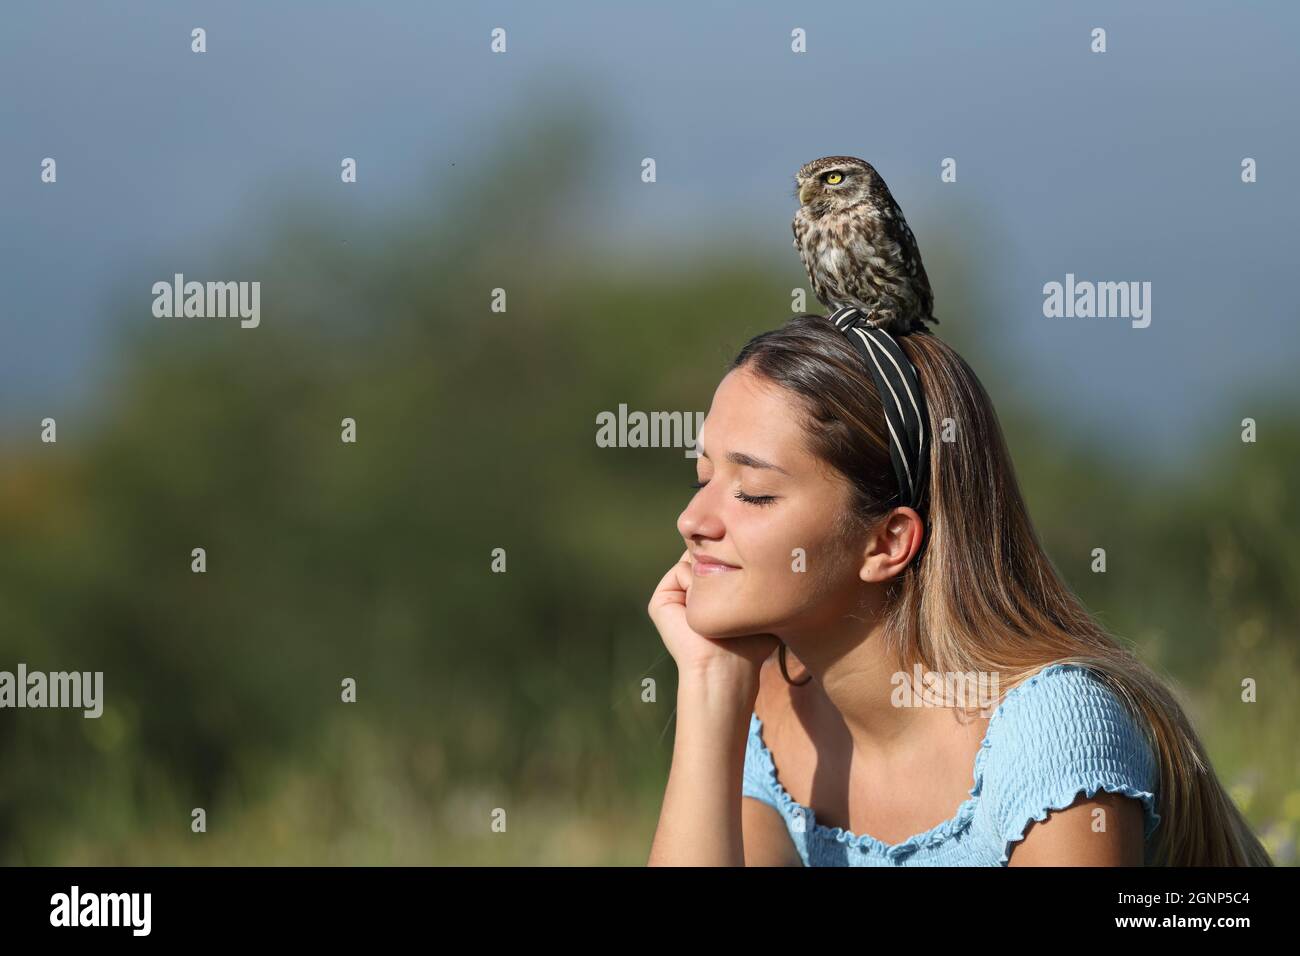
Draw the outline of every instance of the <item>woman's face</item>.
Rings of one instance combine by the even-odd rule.
[[[698,439],[697,480],[704,483],[678,518],[677,526],[692,556],[693,574],[687,605],[687,623],[696,633],[715,638],[813,628],[840,618],[851,610],[860,594],[862,550],[836,534],[837,518],[850,503],[849,483],[806,451],[803,428],[796,402],[780,387],[741,368],[729,372],[720,383]],[[704,556],[732,565],[731,569],[708,568]]]

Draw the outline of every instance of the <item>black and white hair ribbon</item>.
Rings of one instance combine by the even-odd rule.
[[[857,348],[876,384],[884,410],[890,441],[891,458],[899,490],[898,503],[919,510],[928,477],[927,417],[926,404],[915,368],[891,334],[873,324],[861,310],[849,307],[837,309],[826,318]]]

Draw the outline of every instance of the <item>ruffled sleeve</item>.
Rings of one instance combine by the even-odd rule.
[[[990,724],[985,742],[989,749],[982,788],[1003,845],[1001,864],[1008,862],[1014,844],[1023,840],[1030,823],[1045,820],[1050,811],[1068,808],[1082,792],[1089,799],[1102,790],[1134,798],[1142,802],[1145,822],[1144,837],[1149,839],[1161,819],[1155,808],[1159,766],[1140,726],[1115,693],[1087,668],[1072,664],[1056,664],[1045,668],[1009,693]]]
[[[744,767],[742,779],[742,795],[754,798],[771,806],[779,812],[781,808],[772,785],[772,772],[766,761],[763,747],[758,730],[759,722],[755,714],[751,714],[750,728],[747,740]]]

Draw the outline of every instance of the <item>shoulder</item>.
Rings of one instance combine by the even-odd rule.
[[[1098,673],[1078,664],[1052,664],[1008,692],[992,717],[979,759],[980,792],[1004,846],[1002,862],[1007,862],[1014,845],[1026,839],[1027,831],[1053,814],[1078,824],[1045,826],[1063,838],[1062,848],[1078,841],[1066,835],[1118,833],[1134,819],[1133,811],[1140,805],[1142,822],[1140,840],[1145,840],[1159,823],[1156,801],[1159,768],[1140,719],[1131,713],[1119,695]]]

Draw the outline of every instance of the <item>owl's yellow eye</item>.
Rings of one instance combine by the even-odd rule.
[[[838,172],[831,172],[825,178],[825,182],[830,185],[838,185],[843,179],[843,175]]]

